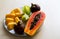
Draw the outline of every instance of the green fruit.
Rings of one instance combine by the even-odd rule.
[[[23,12],[27,14],[28,15],[30,15],[30,7],[26,5],[23,7]]]
[[[25,13],[22,17],[23,22],[24,21],[27,21],[29,18],[30,17],[26,14]]]

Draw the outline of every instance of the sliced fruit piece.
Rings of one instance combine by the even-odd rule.
[[[18,25],[14,22],[11,22],[7,24],[7,28],[10,30],[14,29],[14,25]]]
[[[29,18],[30,17],[26,14],[25,13],[22,17],[23,22],[24,21],[27,21]]]
[[[23,7],[23,12],[27,14],[28,15],[30,15],[30,7],[26,5]]]
[[[15,21],[17,24],[20,20],[18,17],[15,17]]]
[[[44,12],[40,11],[36,11],[38,12],[34,12],[30,17],[25,27],[24,32],[29,35],[32,36],[34,35],[39,28],[39,26],[40,28],[45,18],[45,16]]]
[[[6,14],[6,18],[15,18],[15,14]]]
[[[22,14],[18,13],[15,13],[16,17],[22,17]]]
[[[21,8],[16,8],[12,10],[11,13],[21,13],[23,12],[19,9]]]
[[[8,24],[10,22],[14,22],[14,19],[12,18],[6,18],[6,24]]]

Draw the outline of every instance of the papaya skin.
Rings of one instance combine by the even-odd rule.
[[[33,36],[36,32],[41,26],[45,18],[46,17],[44,12],[40,11],[36,11],[38,12],[34,12],[30,17],[28,21],[24,30],[25,33],[31,36]],[[39,20],[36,24],[33,29],[30,30],[30,26],[32,21],[34,20],[32,19],[38,14],[41,13],[40,19]],[[33,17],[33,16],[34,16],[34,17]]]

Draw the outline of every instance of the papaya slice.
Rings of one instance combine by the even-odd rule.
[[[33,12],[29,19],[27,22],[26,26],[25,27],[24,31],[27,34],[31,36],[33,36],[36,32],[40,28],[45,18],[45,13],[41,11]],[[37,20],[34,19],[37,19]],[[37,17],[37,18],[36,18]],[[35,21],[34,20],[35,20]],[[36,21],[36,22],[35,22]],[[34,24],[35,23],[35,24]]]

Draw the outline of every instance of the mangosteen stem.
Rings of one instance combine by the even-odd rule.
[[[32,6],[35,4],[31,3]]]

